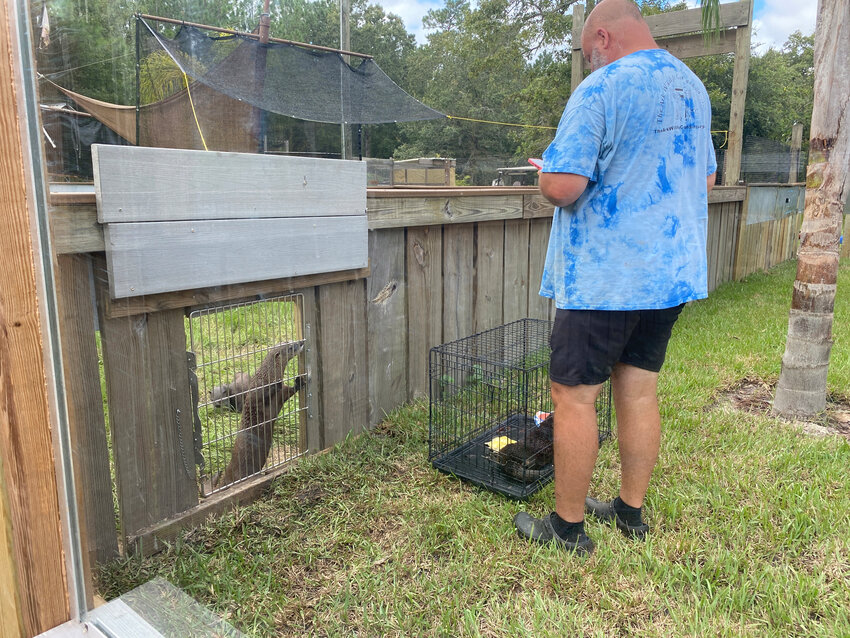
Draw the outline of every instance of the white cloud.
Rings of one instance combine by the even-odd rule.
[[[753,43],[759,45],[758,52],[764,52],[769,48],[780,49],[794,31],[799,31],[804,35],[810,35],[814,32],[816,20],[817,4],[814,0],[764,0],[763,6],[757,7],[753,22],[754,30]]]
[[[395,14],[401,17],[406,27],[407,31],[415,36],[417,43],[422,44],[426,43],[426,33],[422,26],[422,19],[431,8],[441,8],[444,4],[443,0],[386,0],[383,2],[379,2],[384,9],[386,13],[390,13]]]

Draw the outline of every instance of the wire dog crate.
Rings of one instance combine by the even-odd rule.
[[[199,469],[201,494],[205,496],[253,476],[288,463],[305,453],[306,435],[307,395],[302,353],[304,346],[300,309],[302,295],[291,295],[194,311],[187,320],[188,326],[190,376],[197,389],[194,419],[194,460]]]
[[[547,418],[552,409],[549,378],[550,337],[552,322],[546,320],[523,319],[433,348],[430,353],[429,458],[435,468],[490,490],[518,499],[526,499],[548,483],[553,478],[552,451],[552,418]],[[611,381],[605,383],[596,402],[600,443],[611,435]]]

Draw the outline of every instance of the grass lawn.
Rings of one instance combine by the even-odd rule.
[[[771,272],[721,287],[707,300],[687,306],[676,328],[660,385],[663,425],[662,453],[647,497],[646,516],[654,531],[645,543],[626,540],[616,529],[588,520],[587,530],[598,546],[593,556],[581,560],[553,548],[527,545],[516,536],[510,520],[520,508],[541,516],[555,506],[551,484],[522,505],[435,472],[427,461],[427,405],[417,404],[394,413],[376,430],[348,441],[330,453],[303,459],[259,502],[209,522],[155,557],[129,559],[109,565],[97,575],[101,595],[111,599],[159,574],[249,634],[260,636],[346,635],[389,636],[850,636],[850,446],[846,437],[805,435],[798,426],[764,415],[721,408],[723,392],[746,379],[775,383],[780,371],[795,264],[789,262]],[[850,399],[850,261],[842,262],[828,388],[835,399]],[[616,495],[618,465],[616,439],[603,444],[591,491],[601,498]]]

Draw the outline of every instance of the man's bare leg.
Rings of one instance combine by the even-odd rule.
[[[657,399],[657,387],[658,373],[645,370],[627,364],[617,363],[611,376],[613,396],[617,419],[617,432],[621,465],[621,480],[620,497],[627,505],[637,508],[642,507],[652,473],[658,457],[660,445],[660,416]]]
[[[584,519],[585,501],[598,453],[598,434],[595,402],[602,385],[565,386],[552,381],[551,388],[554,406],[554,426],[553,441],[556,512],[563,520],[577,523]]]

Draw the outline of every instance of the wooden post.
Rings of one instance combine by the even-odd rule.
[[[405,282],[405,237],[404,228],[369,231],[369,249],[372,268],[367,284],[368,353],[370,426],[376,425],[384,419],[385,415],[406,401],[408,392],[408,368],[407,357],[409,332],[406,319],[407,293]]]
[[[573,5],[572,46],[571,81],[571,89],[570,93],[574,92],[584,77],[584,59],[581,47],[581,35],[585,20],[585,8],[583,4],[577,3]]]
[[[363,279],[323,286],[319,290],[318,298],[320,375],[322,379],[322,395],[319,399],[322,407],[322,448],[330,447],[344,440],[350,434],[359,434],[369,422],[368,387],[367,322],[366,313],[366,288]]]
[[[20,98],[22,87],[16,26],[8,8],[15,3],[0,2],[0,168],[0,218],[4,221],[0,236],[0,420],[0,454],[3,460],[3,482],[8,498],[8,510],[4,504],[0,513],[0,565],[0,597],[14,610],[8,619],[10,628],[23,622],[24,633],[32,636],[69,620],[69,591],[65,573],[57,480],[54,462],[48,382],[52,370],[45,367],[45,324],[39,281],[42,281],[39,246],[33,241],[37,234],[32,195],[27,188],[32,168],[24,145],[29,131],[21,131],[20,124],[28,121]],[[0,625],[6,625],[5,613],[0,619]]]
[[[95,315],[91,282],[90,258],[87,254],[75,255],[61,255],[57,257],[56,283],[69,423],[77,494],[83,540],[88,550],[86,569],[88,574],[93,565],[105,562],[118,555],[118,549],[108,451],[95,334]]]
[[[740,178],[743,137],[743,124],[748,78],[752,21],[753,4],[751,1],[748,8],[749,14],[749,20],[746,26],[737,26],[735,40],[735,53],[729,126],[728,149],[726,153],[726,165],[723,177],[724,185],[735,185]]]
[[[340,0],[340,49],[347,51],[351,50],[350,43],[350,22],[351,0]],[[350,131],[350,126],[343,122],[341,125],[342,159],[351,159],[352,155],[352,141]],[[349,97],[344,90],[345,85],[341,77],[340,90],[341,88],[341,100],[347,100]],[[346,55],[342,55],[343,62],[350,63],[350,56]],[[345,73],[344,68],[340,72]]]
[[[13,533],[11,523],[11,513],[5,483],[3,458],[0,454],[0,620],[0,638],[24,638],[24,626],[21,612],[22,608],[17,578],[13,542]]]
[[[791,183],[797,182],[799,171],[799,162],[802,144],[803,124],[799,122],[795,122],[792,126],[791,146],[790,155],[789,177],[788,182]]]
[[[105,262],[101,259],[94,264],[110,421],[119,505],[120,527],[125,538],[146,527],[193,507],[199,501],[193,450],[193,413],[189,383],[183,310],[173,310],[116,318],[108,317],[104,311],[107,295]]]

